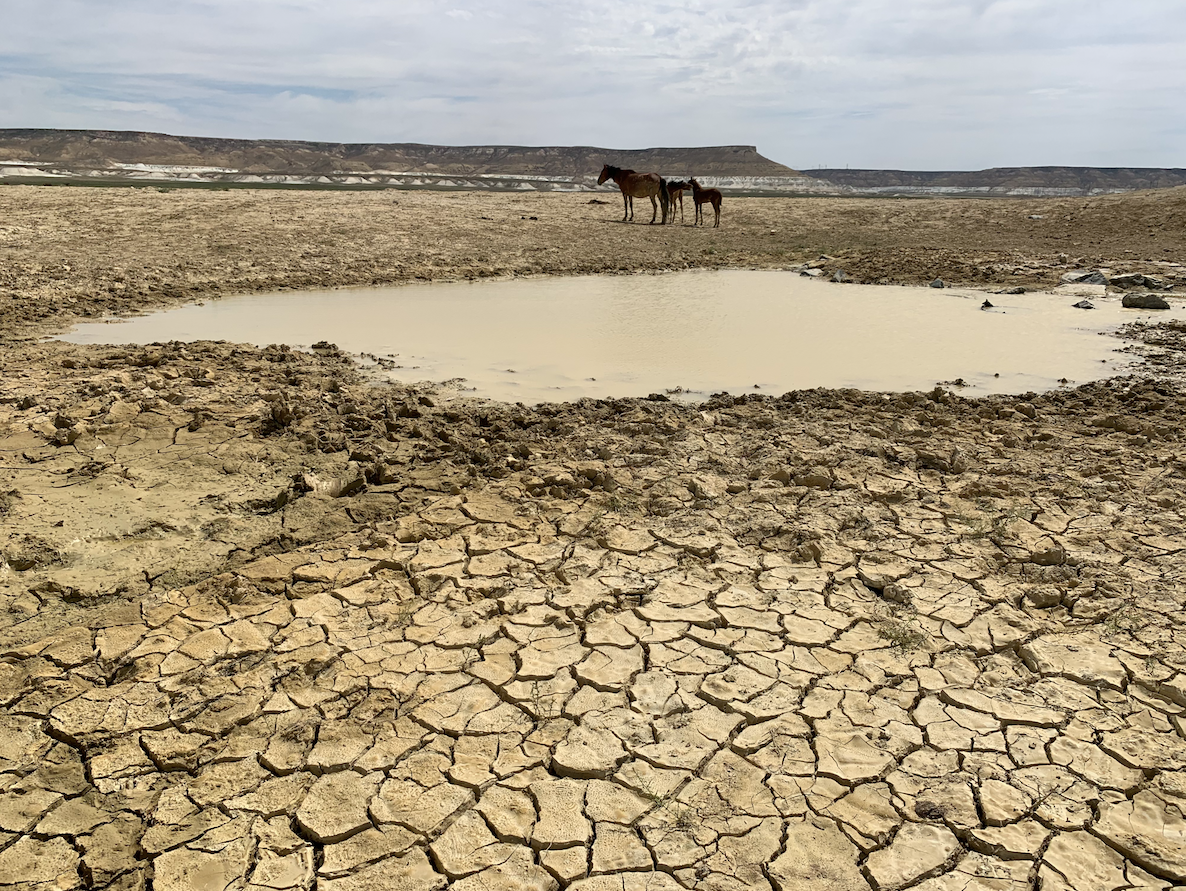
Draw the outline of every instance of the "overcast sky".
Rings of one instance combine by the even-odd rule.
[[[617,148],[755,143],[763,154],[792,167],[838,166],[917,169],[975,169],[992,166],[1069,165],[1186,167],[1186,0],[694,0],[679,3],[650,0],[163,0],[4,0],[0,24],[0,127],[103,128],[221,137],[461,144],[593,145]]]

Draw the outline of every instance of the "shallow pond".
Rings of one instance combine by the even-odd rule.
[[[962,378],[967,395],[1051,390],[1063,379],[1075,384],[1119,373],[1130,360],[1116,352],[1123,344],[1109,334],[1125,322],[1156,316],[1155,312],[1121,309],[1119,298],[1094,299],[1096,310],[1073,308],[1078,298],[1060,294],[990,295],[994,308],[982,311],[983,291],[832,284],[781,271],[698,271],[673,274],[524,279],[474,283],[439,283],[380,288],[276,293],[232,297],[131,319],[82,324],[61,338],[74,343],[143,343],[208,339],[306,347],[324,339],[351,353],[382,357],[386,377],[406,382],[464,379],[462,386],[476,396],[529,403],[676,391],[679,398],[694,400],[718,391],[772,393],[823,386],[895,391],[925,389]]]

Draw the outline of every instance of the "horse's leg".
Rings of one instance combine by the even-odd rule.
[[[653,209],[653,214],[652,219],[649,224],[653,225],[654,224],[658,214],[658,203],[654,195],[650,195],[649,197],[652,203]]]
[[[719,201],[714,204],[714,211],[715,217],[714,228],[719,228],[720,212],[721,207],[721,203]]]
[[[624,213],[623,222],[626,222],[628,217],[629,204],[629,200],[628,196],[623,189],[622,194],[624,205]]]

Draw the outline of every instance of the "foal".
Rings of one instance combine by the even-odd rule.
[[[690,188],[690,183],[686,181],[671,181],[667,183],[671,206],[671,218],[670,222],[674,224],[674,217],[675,203],[678,199],[681,219],[681,225],[684,221],[683,205],[682,198],[683,191]]]
[[[696,218],[702,226],[704,224],[702,205],[706,203],[711,203],[714,210],[715,217],[714,228],[718,228],[719,224],[722,193],[716,188],[702,189],[695,178],[691,178],[690,183],[692,190],[696,213]]]

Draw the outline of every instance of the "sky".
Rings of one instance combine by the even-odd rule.
[[[1045,165],[1186,167],[1186,2],[1182,0],[638,0],[166,0],[4,0],[0,24],[0,126],[157,131],[181,135],[353,142],[414,142],[443,144],[591,145],[612,148],[746,144],[793,168],[835,167],[952,170]]]

